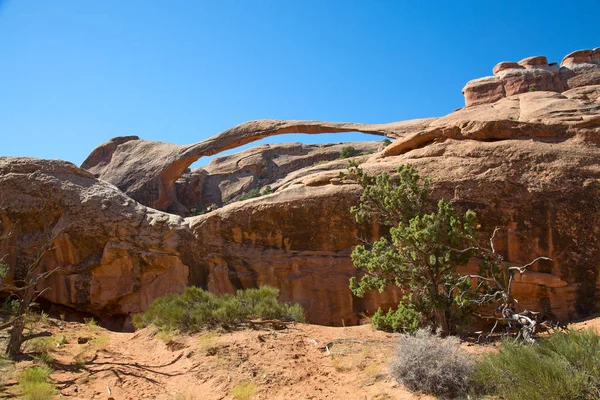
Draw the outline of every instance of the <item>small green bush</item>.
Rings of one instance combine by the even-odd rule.
[[[28,400],[46,400],[50,399],[57,394],[57,392],[53,385],[47,381],[52,371],[49,367],[32,367],[21,372],[17,378],[18,387],[22,391],[23,397],[21,398]]]
[[[220,208],[217,204],[213,203],[206,207],[202,204],[197,205],[196,207],[192,207],[190,210],[191,215],[194,216],[203,215],[210,212]]]
[[[360,151],[356,149],[352,146],[345,146],[341,148],[340,154],[340,158],[342,159],[352,157],[359,155],[360,155]]]
[[[254,188],[243,194],[237,198],[237,201],[241,201],[253,198],[260,197],[261,195],[260,189],[258,188]]]
[[[595,331],[588,330],[580,332],[556,333],[539,340],[537,346],[529,346],[509,341],[503,342],[498,353],[489,353],[476,365],[472,378],[475,390],[482,394],[491,394],[507,400],[527,399],[532,400],[587,399],[600,399],[600,338]]]
[[[389,332],[410,333],[414,332],[420,327],[420,314],[414,307],[412,303],[400,303],[395,311],[390,308],[386,314],[380,307],[371,319],[372,324],[376,329]]]
[[[434,335],[428,330],[421,329],[412,334],[404,334],[400,336],[395,356],[390,367],[391,375],[409,390],[438,396],[443,398],[460,396],[466,394],[469,389],[470,377],[474,363],[471,357],[460,348],[458,338],[449,336],[444,338],[438,335]]]
[[[393,142],[389,139],[387,138],[383,140],[382,143],[384,147],[386,147],[392,143]]]
[[[8,298],[3,302],[2,306],[2,310],[11,315],[16,315],[18,311],[20,306],[20,302],[18,299],[14,299]]]
[[[8,270],[9,268],[7,264],[0,262],[0,279],[4,279],[8,274]]]
[[[187,287],[182,295],[171,295],[154,301],[145,313],[135,315],[133,319],[134,326],[138,328],[153,325],[163,330],[176,330],[194,332],[207,328],[221,327],[231,328],[251,319],[278,319],[286,321],[304,321],[304,312],[299,304],[289,305],[278,301],[279,290],[268,286],[262,286],[256,289],[239,290],[236,295],[226,294],[217,296],[198,287]]]

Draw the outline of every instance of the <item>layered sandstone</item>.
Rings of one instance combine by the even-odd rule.
[[[205,207],[215,204],[219,206],[235,200],[252,189],[270,186],[277,188],[277,181],[284,178],[297,171],[314,166],[325,168],[329,162],[339,160],[343,147],[353,148],[357,153],[357,159],[382,149],[384,145],[380,142],[359,142],[318,145],[308,145],[300,143],[293,143],[257,146],[231,155],[215,158],[207,166],[184,173],[176,182],[176,192],[178,201],[189,210]],[[342,162],[347,164],[347,159]]]
[[[185,146],[159,142],[140,140],[135,137],[116,138],[97,147],[83,163],[81,167],[89,171],[99,178],[114,184],[128,195],[143,204],[156,209],[185,215],[189,210],[179,202],[175,183],[191,164],[203,156],[208,156],[270,136],[288,133],[300,133],[311,134],[349,132],[361,132],[384,136],[397,137],[416,130],[428,123],[427,119],[388,124],[334,123],[336,122],[261,120],[246,122],[203,141]]]
[[[562,61],[560,67],[555,63],[549,64],[545,56],[537,56],[526,58],[518,62],[500,62],[493,69],[493,76],[476,79],[468,82],[463,89],[466,107],[495,102],[503,98],[517,94],[528,92],[543,91],[550,91],[560,93],[573,88],[600,84],[600,47],[592,50],[581,50],[570,53]]]
[[[101,316],[122,315],[143,311],[155,298],[183,290],[187,284],[191,266],[195,266],[188,251],[192,235],[181,217],[161,212],[141,205],[110,184],[97,179],[90,173],[64,161],[0,156],[0,237],[10,234],[12,238],[0,242],[0,257],[10,264],[18,266],[17,273],[24,267],[32,247],[42,243],[44,232],[62,232],[53,243],[54,247],[44,258],[43,269],[61,268],[61,272],[53,275],[45,284],[52,289],[44,293],[49,301]]]

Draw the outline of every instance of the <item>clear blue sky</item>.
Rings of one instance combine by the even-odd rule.
[[[571,50],[600,47],[600,1],[512,1],[276,0],[70,0],[0,0],[0,154],[66,159],[79,165],[94,147],[112,137],[135,134],[145,139],[186,144],[196,142],[244,121],[263,118],[370,122],[375,123],[443,115],[463,105],[461,89],[468,80],[491,74],[492,67],[499,61],[516,61],[527,56],[546,55],[550,61],[559,61]],[[325,136],[289,135],[262,140],[268,143],[287,141],[324,142],[361,140],[367,135],[342,134]]]

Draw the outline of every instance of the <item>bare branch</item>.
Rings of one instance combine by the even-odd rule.
[[[494,245],[494,239],[496,234],[500,231],[500,227],[496,226],[490,238],[490,247],[493,254],[496,254],[496,251]]]
[[[553,261],[551,258],[545,257],[538,257],[529,263],[520,267],[508,267],[508,270],[516,270],[520,272],[518,273],[523,273],[528,267],[534,264],[538,261],[542,260],[546,260]]]

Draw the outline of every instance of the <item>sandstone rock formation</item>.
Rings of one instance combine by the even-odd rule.
[[[185,245],[190,243],[192,235],[181,217],[150,209],[134,201],[111,184],[98,180],[90,173],[64,161],[9,157],[0,157],[0,237],[10,232],[14,235],[10,240],[0,242],[0,258],[6,256],[5,261],[13,265],[24,257],[31,245],[37,245],[46,219],[55,232],[65,229],[54,243],[55,249],[46,255],[43,265],[46,269],[61,267],[65,271],[53,275],[46,283],[52,289],[44,295],[50,301],[101,316],[122,315],[143,311],[154,298],[183,290],[188,281],[190,267],[193,263]]]
[[[546,57],[541,56],[529,57],[518,62],[500,62],[493,69],[494,76],[481,78],[469,81],[463,89],[466,107],[495,102],[505,97],[531,91],[549,91],[561,93],[567,90],[584,86],[600,84],[600,47],[593,50],[581,50],[570,53],[562,61],[560,67],[555,63],[548,64]]]
[[[277,181],[288,176],[293,172],[313,166],[321,166],[335,160],[339,160],[342,148],[349,147],[361,154],[370,154],[382,149],[384,145],[380,142],[361,142],[320,145],[308,145],[296,143],[257,146],[232,155],[219,157],[210,162],[207,166],[184,173],[181,178],[176,181],[176,192],[178,201],[189,210],[201,207],[207,207],[213,204],[220,206],[224,203],[231,202],[252,189],[270,186],[277,187]],[[347,163],[347,159],[342,162]]]
[[[331,122],[263,120],[246,122],[196,144],[184,146],[167,143],[140,140],[133,136],[116,138],[97,147],[84,162],[81,167],[91,172],[97,177],[112,183],[131,197],[141,203],[156,209],[184,214],[189,211],[178,201],[175,183],[194,161],[203,156],[213,155],[225,150],[234,148],[270,136],[287,133],[302,133],[311,134],[345,132],[360,132],[395,137],[418,129],[422,123],[426,123],[428,119],[386,124],[335,123]]]
[[[55,225],[70,225],[46,261],[45,267],[64,266],[68,272],[54,277],[49,300],[102,315],[125,314],[143,309],[154,297],[182,290],[186,283],[206,287],[217,293],[264,284],[280,287],[283,300],[301,302],[311,323],[338,325],[356,323],[361,313],[395,304],[398,295],[393,291],[357,299],[348,290],[348,278],[356,272],[348,255],[361,238],[377,238],[378,226],[357,226],[348,210],[359,197],[359,186],[339,177],[347,162],[336,158],[325,164],[315,164],[315,160],[335,158],[330,148],[297,145],[263,146],[216,160],[203,169],[185,172],[195,159],[271,135],[290,132],[309,133],[359,131],[395,137],[395,142],[373,154],[360,157],[361,167],[370,174],[394,171],[398,165],[408,163],[435,182],[434,196],[451,201],[459,209],[473,208],[480,218],[482,242],[498,225],[504,233],[495,244],[509,262],[522,263],[541,255],[554,260],[541,262],[515,281],[516,296],[524,307],[547,312],[549,316],[565,320],[583,316],[595,310],[600,300],[600,141],[600,84],[594,84],[598,63],[597,50],[571,53],[558,70],[539,57],[498,65],[489,90],[475,91],[469,107],[442,117],[379,125],[301,121],[253,121],[233,128],[195,145],[183,146],[141,140],[136,137],[117,138],[98,147],[82,165],[88,172],[65,162],[15,158],[0,158],[0,205],[3,231],[22,225],[18,241],[29,242],[40,229],[40,212],[46,212]],[[263,186],[263,180],[274,187],[274,194],[227,205],[204,215],[185,219],[141,205],[183,214],[194,204],[234,198],[246,188]],[[537,85],[535,93],[524,88],[533,81]],[[14,261],[22,245],[9,253]]]

